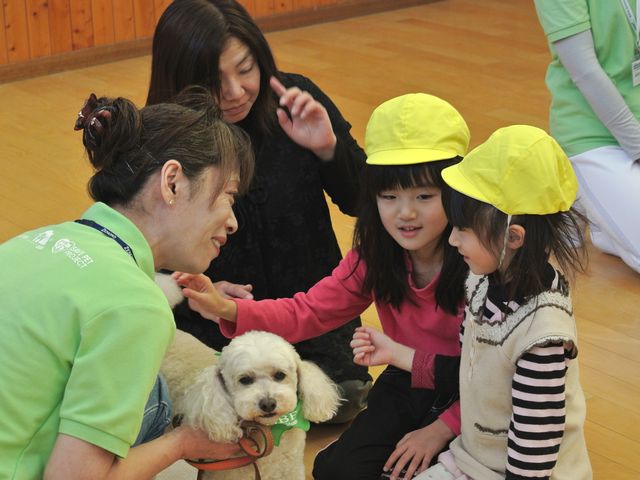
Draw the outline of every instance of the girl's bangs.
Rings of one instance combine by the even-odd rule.
[[[368,187],[373,193],[377,194],[383,191],[395,189],[405,189],[415,187],[430,187],[443,188],[443,183],[439,172],[445,167],[437,164],[442,162],[434,162],[411,165],[388,166],[386,165],[367,165]]]

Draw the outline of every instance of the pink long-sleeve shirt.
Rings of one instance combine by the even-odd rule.
[[[371,292],[362,292],[366,268],[364,261],[357,262],[358,254],[352,249],[329,276],[321,280],[305,293],[296,293],[293,298],[269,299],[259,301],[234,299],[237,305],[237,323],[220,320],[221,333],[230,338],[251,330],[263,330],[273,332],[294,343],[317,336],[341,326],[364,311],[371,303],[375,305],[384,333],[397,342],[416,350],[412,367],[412,386],[419,388],[434,388],[434,354],[453,356],[461,355],[459,338],[462,315],[452,315],[436,307],[435,288],[439,279],[439,274],[424,288],[416,288],[409,271],[409,284],[413,301],[404,300],[398,309],[385,302],[378,301]],[[459,406],[457,402],[439,416],[456,434],[460,433]],[[407,263],[411,271],[411,262]]]

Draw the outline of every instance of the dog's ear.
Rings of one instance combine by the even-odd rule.
[[[195,382],[187,390],[184,396],[176,407],[176,411],[184,416],[182,423],[196,427],[207,432],[211,440],[225,442],[237,442],[242,435],[238,417],[227,389],[224,384],[218,365],[213,365],[202,370],[197,377]]]
[[[298,392],[302,402],[302,412],[305,418],[313,422],[322,422],[331,419],[337,411],[341,399],[340,399],[337,387],[325,373],[316,365],[310,361],[298,360]]]

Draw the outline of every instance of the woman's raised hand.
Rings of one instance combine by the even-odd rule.
[[[317,156],[326,161],[331,160],[335,154],[336,138],[327,112],[323,105],[317,101],[307,92],[296,87],[286,88],[276,77],[271,77],[270,85],[279,98],[279,107],[276,112],[280,126],[291,139],[299,145],[310,150]],[[289,113],[289,116],[285,110],[285,106]]]

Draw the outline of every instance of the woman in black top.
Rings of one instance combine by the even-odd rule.
[[[160,19],[154,35],[151,79],[147,103],[152,104],[171,100],[185,87],[194,84],[210,87],[216,95],[225,120],[241,127],[250,136],[256,157],[255,175],[248,193],[238,200],[234,208],[239,224],[238,233],[230,238],[221,255],[205,273],[213,279],[233,282],[220,286],[231,295],[247,295],[249,290],[255,299],[287,297],[309,288],[332,271],[341,258],[325,197],[325,191],[342,212],[353,216],[359,192],[359,174],[366,156],[350,134],[351,127],[328,97],[314,84],[302,75],[279,72],[264,36],[243,7],[234,0],[177,0],[170,5]],[[341,387],[345,400],[334,422],[351,420],[365,405],[371,379],[366,369],[353,363],[349,343],[354,330],[362,322],[357,318],[345,326],[319,337],[297,344],[296,348],[303,358],[314,361]],[[176,324],[217,350],[229,342],[220,333],[217,326],[204,320],[184,303],[175,309]]]

